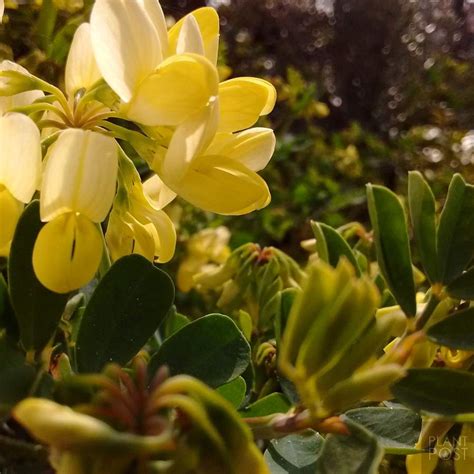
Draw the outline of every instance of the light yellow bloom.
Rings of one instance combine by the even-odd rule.
[[[219,107],[220,113],[219,130],[223,132],[233,132],[242,130],[252,126],[256,123],[259,117],[269,114],[273,110],[276,100],[276,91],[273,85],[264,80],[251,77],[239,77],[222,82],[219,86]],[[219,36],[219,19],[215,9],[204,7],[194,11],[183,18],[172,27],[169,33],[169,54],[193,53],[203,55],[213,63],[217,65],[217,59]]]
[[[104,79],[123,101],[122,112],[130,119],[148,126],[168,125],[175,126],[203,108],[218,92],[218,76],[216,68],[208,59],[198,54],[179,54],[166,58],[168,51],[168,36],[164,16],[158,0],[97,0],[91,13],[91,37],[97,63]]]
[[[68,97],[72,98],[77,91],[81,89],[88,89],[100,79],[101,75],[93,53],[89,23],[83,23],[77,29],[72,40],[65,68],[65,86]]]
[[[106,235],[106,240],[112,259],[116,260],[123,256],[133,253],[139,254],[151,261],[156,261],[162,263],[168,262],[174,255],[176,243],[176,232],[172,221],[162,209],[169,202],[173,199],[174,195],[161,195],[154,185],[159,184],[156,180],[146,186],[149,188],[154,187],[156,202],[147,196],[144,185],[140,182],[140,176],[130,161],[124,157],[121,162],[121,176],[119,190],[113,209],[110,215]]]
[[[42,221],[48,222],[40,231],[33,252],[33,265],[37,276],[43,285],[55,292],[65,293],[81,287],[90,281],[96,272],[100,263],[103,247],[102,238],[96,225],[105,219],[110,209],[114,197],[117,177],[117,145],[114,139],[95,132],[78,129],[68,129],[61,133],[57,140],[48,151],[41,189],[40,212]]]
[[[23,209],[23,204],[30,201],[37,187],[40,175],[41,165],[41,154],[39,130],[31,119],[23,115],[15,113],[11,113],[0,117],[0,256],[7,256],[16,225]]]
[[[205,229],[192,236],[187,243],[187,254],[180,264],[177,275],[177,284],[179,289],[184,292],[189,292],[194,285],[193,276],[204,271],[217,268],[220,265],[225,263],[230,254],[230,249],[228,245],[230,237],[230,232],[224,225],[216,228],[211,228]]]
[[[3,17],[5,7],[4,0],[0,0],[0,23]]]
[[[236,134],[214,134],[217,128],[218,110],[217,104],[213,104],[176,128],[164,159],[157,157],[152,167],[170,189],[195,206],[208,211],[226,215],[241,215],[264,207],[271,201],[267,183],[256,173],[266,166],[273,153],[275,145],[275,138],[272,130],[261,128],[252,129]]]

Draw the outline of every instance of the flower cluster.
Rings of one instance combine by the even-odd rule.
[[[65,72],[65,92],[33,75],[14,63],[4,61],[0,68],[0,255],[7,256],[23,207],[39,192],[41,220],[45,223],[37,238],[33,254],[33,266],[40,282],[52,291],[66,293],[82,286],[93,278],[102,260],[108,256],[113,260],[131,253],[140,253],[150,260],[165,262],[173,257],[176,241],[175,228],[163,208],[177,196],[204,210],[227,215],[241,215],[266,206],[271,201],[267,183],[256,173],[266,166],[273,153],[275,138],[272,130],[254,126],[260,116],[268,114],[274,107],[276,95],[273,85],[261,79],[244,77],[219,82],[217,59],[219,40],[219,19],[215,10],[207,7],[192,12],[169,29],[158,0],[97,0],[92,9],[90,21],[79,26],[72,41]],[[122,146],[126,141],[148,165],[154,175],[145,184]]]

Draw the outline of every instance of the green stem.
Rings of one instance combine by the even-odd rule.
[[[49,55],[51,47],[51,38],[56,24],[57,14],[57,8],[55,5],[53,0],[43,0],[42,6],[37,25],[36,30],[36,34],[38,43],[43,51]]]

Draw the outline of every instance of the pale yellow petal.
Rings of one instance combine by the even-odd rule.
[[[162,63],[155,72],[145,79],[137,89],[135,95],[128,105],[124,107],[124,112],[128,118],[139,123],[150,126],[166,125],[175,126],[183,122],[189,117],[204,107],[218,94],[218,77],[216,68],[205,57],[193,54],[174,55]]]
[[[139,0],[139,2],[151,21],[159,39],[162,52],[162,58],[166,57],[168,49],[168,34],[165,16],[158,0]]]
[[[102,238],[95,224],[81,214],[68,213],[63,214],[49,222],[43,227],[38,235],[33,252],[33,267],[38,279],[46,288],[58,293],[67,293],[86,285],[94,276],[98,269],[101,260],[103,248]]]
[[[237,161],[223,156],[203,156],[194,160],[185,176],[173,189],[180,196],[197,207],[207,211],[225,215],[242,215],[264,207],[270,202],[270,195],[267,184],[261,177]]]
[[[266,128],[252,128],[236,134],[217,134],[215,142],[210,145],[205,154],[219,154],[224,155],[239,161],[251,170],[256,172],[265,168],[272,156],[275,148],[276,140],[273,130]]]
[[[117,145],[114,139],[96,132],[77,129],[68,129],[61,133],[58,139],[49,149],[41,189],[41,217],[42,221],[48,221],[65,212],[79,212],[94,222],[100,222],[104,220],[111,207],[115,192],[118,166]]]
[[[91,34],[92,44],[99,70],[106,81],[125,103],[130,101],[136,88],[146,77],[154,71],[162,59],[162,50],[157,31],[140,0],[96,0],[91,15]]]
[[[242,77],[225,81],[219,85],[219,99],[221,107],[221,114],[220,131],[227,132],[233,132],[245,129],[254,125],[260,116],[266,115],[272,111],[276,101],[276,91],[273,85],[264,80],[250,77]]]
[[[204,48],[203,39],[200,32],[198,23],[193,15],[187,15],[184,22],[183,26],[181,29],[176,47],[176,54],[193,53],[203,55],[205,54]]]
[[[169,48],[170,54],[176,54],[178,42],[180,36],[181,30],[187,19],[191,14],[198,24],[203,42],[206,57],[215,65],[217,61],[219,38],[219,18],[216,10],[210,7],[203,7],[192,12],[176,23],[169,31]]]
[[[83,23],[77,29],[74,35],[68,55],[65,71],[65,81],[66,91],[69,97],[73,96],[80,89],[87,89],[100,79],[101,75],[96,62],[92,48],[90,29],[89,23]]]
[[[154,240],[154,252],[155,260],[160,263],[165,263],[171,260],[174,256],[176,244],[176,231],[172,221],[164,211],[160,210],[149,210],[146,215],[152,227],[147,226]]]
[[[203,108],[179,126],[177,127],[168,147],[168,151],[165,155],[163,163],[159,163],[161,168],[156,170],[168,186],[172,187],[172,183],[179,181],[185,174],[192,161],[204,151],[212,140],[218,125],[218,103],[215,103],[208,107]]]
[[[28,117],[22,114],[16,113],[10,113],[0,118],[0,184],[3,184],[17,200],[26,203],[30,201],[38,185],[41,171],[41,158],[40,135],[39,131],[35,123]]]
[[[154,175],[143,183],[143,188],[145,193],[152,202],[154,206],[158,209],[162,209],[176,198],[176,194],[170,188],[165,185],[158,175]]]
[[[14,198],[8,190],[2,185],[0,185],[0,256],[7,256],[8,254],[10,244],[13,237],[16,226],[24,207],[23,203]]]
[[[4,12],[5,4],[4,5],[4,0],[0,0],[0,21],[1,23]]]
[[[107,230],[105,237],[110,254],[113,261],[117,260],[122,257],[133,253],[142,255],[152,262],[154,258],[155,244],[153,237],[143,224],[139,223],[130,213],[120,213],[112,211],[109,220]]]

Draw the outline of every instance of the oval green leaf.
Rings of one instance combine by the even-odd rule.
[[[221,386],[216,389],[219,394],[233,405],[237,409],[241,406],[244,400],[246,394],[247,386],[245,380],[241,375],[233,380]]]
[[[400,201],[396,194],[384,187],[368,184],[367,193],[370,218],[374,231],[375,244],[377,253],[377,258],[381,272],[391,292],[404,312],[409,316],[414,316],[416,312],[416,296],[408,234],[405,213]]]
[[[162,365],[167,365],[172,375],[186,374],[196,377],[212,387],[218,387],[232,380],[242,374],[250,363],[250,347],[245,337],[231,318],[220,314],[210,314],[189,323],[163,342],[160,348],[150,361],[150,369],[153,374]]]
[[[405,405],[417,411],[430,412],[447,416],[474,412],[474,374],[469,372],[440,368],[431,368],[427,369],[409,369],[407,376],[395,383],[392,387],[392,394]]]
[[[346,257],[353,266],[356,271],[357,276],[360,276],[361,272],[358,262],[351,248],[348,243],[337,230],[325,224],[311,221],[311,226],[316,239],[316,246],[318,254],[321,258],[332,266],[336,267],[341,257]]]
[[[315,474],[375,474],[379,472],[379,467],[384,455],[384,450],[382,446],[378,441],[376,436],[362,426],[343,415],[342,417],[349,429],[351,435],[338,435],[332,434],[328,435],[316,463]]]
[[[414,446],[418,440],[421,428],[421,417],[416,413],[406,408],[367,407],[350,410],[344,414],[359,425],[363,426],[376,436],[379,442],[384,448],[386,452],[389,451],[399,454],[409,454],[419,452]]]
[[[246,418],[260,417],[280,413],[287,413],[291,406],[291,404],[285,395],[281,393],[272,393],[258,400],[243,410],[241,410],[241,415]]]
[[[465,270],[471,261],[474,255],[474,248],[472,244],[474,240],[474,186],[465,183],[461,175],[457,174],[452,179],[449,188],[447,198],[440,219],[437,236],[438,254],[438,263],[441,279],[444,284],[449,284]]]
[[[470,300],[474,299],[474,267],[469,269],[453,280],[451,282],[446,288],[446,290],[451,297],[458,299],[465,299]]]
[[[37,279],[33,269],[32,260],[33,249],[37,236],[44,224],[40,221],[39,206],[39,201],[33,201],[23,212],[17,225],[11,247],[8,265],[8,277],[10,298],[18,323],[21,343],[26,350],[40,351],[45,347],[56,331],[60,319],[69,295],[54,293],[43,286]]]
[[[430,327],[427,333],[428,338],[437,344],[460,350],[470,351],[474,351],[474,308],[469,308],[458,312],[450,316]]]
[[[435,212],[436,208],[434,195],[430,187],[419,171],[413,171],[409,173],[408,188],[408,199],[411,219],[415,241],[417,246],[421,262],[427,276],[431,283],[439,282],[439,274],[437,262],[436,217]]]
[[[265,460],[272,474],[315,474],[316,460],[324,442],[323,438],[317,433],[312,430],[309,430],[300,434],[294,434],[278,439],[271,441],[264,455]]]
[[[79,329],[76,346],[76,357],[78,370],[82,372],[99,372],[107,362],[126,363],[141,349],[163,321],[171,307],[174,299],[174,286],[169,276],[140,255],[128,255],[114,263],[96,288],[84,312]]]

